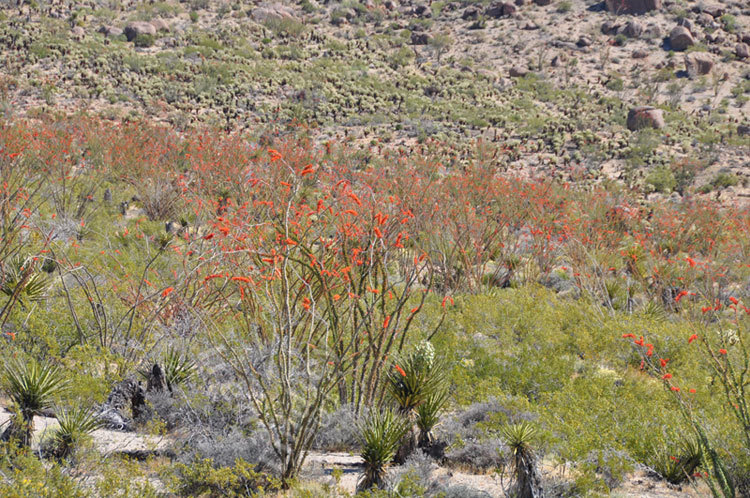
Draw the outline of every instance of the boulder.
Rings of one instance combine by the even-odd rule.
[[[71,35],[73,39],[77,40],[81,40],[83,39],[85,35],[85,31],[83,27],[77,26],[71,30]]]
[[[292,8],[283,4],[274,2],[272,3],[261,4],[252,10],[251,15],[256,22],[265,22],[275,20],[275,21],[286,19],[299,20],[297,16],[296,11]]]
[[[522,77],[526,76],[529,72],[527,68],[520,66],[514,66],[509,70],[509,75],[512,77]]]
[[[736,55],[738,59],[747,59],[750,55],[750,47],[745,43],[738,43],[735,47],[735,55]]]
[[[644,36],[649,39],[662,39],[662,33],[661,29],[658,25],[654,24],[650,24],[645,27],[644,32]]]
[[[480,9],[476,7],[467,7],[463,12],[461,18],[464,20],[477,20],[479,17],[481,13]]]
[[[622,27],[615,22],[611,20],[606,20],[601,26],[600,30],[602,34],[609,35],[617,33]]]
[[[737,129],[738,134],[741,136],[750,136],[750,125],[739,125]]]
[[[581,36],[576,43],[576,46],[581,47],[579,48],[587,47],[592,45],[592,41],[589,37],[585,36]]]
[[[669,40],[671,48],[677,51],[682,51],[693,45],[695,42],[691,33],[685,26],[675,26],[670,33]]]
[[[694,52],[685,55],[685,65],[687,73],[691,77],[709,74],[713,68],[715,63],[711,55],[704,52]]]
[[[137,37],[143,35],[156,36],[156,30],[152,24],[147,22],[136,21],[127,24],[123,31],[128,41],[133,41]]]
[[[412,32],[411,35],[411,45],[427,45],[431,40],[430,35],[426,33]]]
[[[156,19],[151,21],[152,26],[156,29],[157,32],[169,32],[170,30],[169,24],[164,20],[162,19]]]
[[[632,131],[648,128],[660,129],[665,126],[665,123],[662,110],[649,106],[639,106],[633,108],[628,112],[627,121],[627,128]]]
[[[115,38],[123,34],[123,29],[115,26],[102,26],[97,32],[104,34],[106,38]]]
[[[609,11],[616,14],[643,14],[650,11],[662,9],[662,0],[606,0],[606,6]]]
[[[539,6],[546,6],[551,4],[552,2],[552,0],[534,0],[534,3]]]
[[[647,58],[650,54],[650,51],[646,49],[635,49],[632,54],[632,58],[637,59],[643,59]]]
[[[414,15],[421,17],[426,18],[432,17],[432,12],[431,8],[426,4],[422,3],[415,6],[413,11]]]
[[[718,18],[724,15],[724,8],[720,5],[716,4],[710,5],[706,5],[702,4],[693,8],[693,12],[700,12],[708,14],[714,18]]]
[[[485,16],[492,18],[498,18],[508,16],[512,16],[517,11],[517,7],[512,3],[500,2],[496,2],[491,4],[485,11]]]
[[[643,25],[639,21],[635,20],[630,20],[622,29],[622,33],[626,36],[630,38],[640,38],[644,31]]]
[[[702,13],[698,15],[697,19],[697,23],[702,26],[705,27],[709,27],[713,28],[713,26],[715,23],[714,18],[710,15],[706,13]]]

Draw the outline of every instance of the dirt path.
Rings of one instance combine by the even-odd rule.
[[[142,455],[166,450],[168,442],[166,438],[147,435],[102,429],[98,429],[91,434],[97,449],[105,456],[115,454]],[[58,426],[57,419],[50,417],[35,417],[32,447],[37,448],[40,442],[51,435]],[[12,415],[5,411],[0,411],[0,431],[4,430]]]
[[[341,496],[353,495],[363,470],[363,463],[360,455],[345,453],[331,453],[311,452],[307,458],[306,469],[309,478],[338,489]],[[710,495],[710,491],[702,483],[696,486],[674,486],[650,476],[645,471],[638,471],[629,475],[619,487],[612,491],[611,496],[621,498],[696,498]],[[438,467],[431,474],[431,478],[447,486],[462,486],[486,493],[490,497],[504,497],[502,478],[496,474],[474,474]],[[334,469],[340,470],[338,481],[334,476]],[[552,468],[547,468],[543,473],[556,473]],[[504,482],[507,486],[507,477]]]

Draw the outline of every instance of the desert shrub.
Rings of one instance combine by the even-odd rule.
[[[175,475],[172,484],[172,490],[181,496],[197,496],[202,495],[217,496],[238,497],[262,495],[267,491],[271,492],[280,489],[280,482],[261,472],[256,471],[254,466],[241,459],[237,459],[232,466],[216,466],[210,458],[195,461],[191,465],[181,464],[176,464],[174,469]]]
[[[155,42],[155,38],[153,35],[141,33],[135,37],[134,42],[134,46],[141,48],[147,48],[153,46]]]
[[[487,472],[501,468],[504,462],[507,448],[500,439],[487,439],[478,441],[470,441],[453,447],[448,450],[445,455],[445,461],[447,465],[465,469],[472,471]]]
[[[318,432],[314,441],[313,448],[326,451],[348,451],[357,449],[359,446],[359,435],[356,424],[358,419],[351,405],[345,405],[332,412],[324,415],[321,422],[321,427]]]
[[[735,174],[731,173],[720,172],[712,179],[711,184],[715,189],[721,189],[738,185],[739,183],[739,179]]]
[[[558,13],[565,13],[569,12],[572,8],[572,4],[569,0],[564,0],[557,3],[556,9]]]
[[[651,171],[646,178],[646,184],[649,185],[653,192],[670,193],[677,187],[677,180],[671,169],[666,166],[658,166]]]
[[[159,221],[173,218],[177,213],[178,206],[180,201],[180,193],[171,182],[162,178],[160,179],[146,179],[135,183],[140,201],[148,218],[153,221]]]
[[[32,496],[63,496],[73,498],[82,498],[90,496],[90,492],[78,483],[69,470],[59,464],[46,462],[26,452],[20,452],[6,447],[4,451],[0,452],[0,472],[4,476],[0,483],[0,495],[9,498],[24,498]]]

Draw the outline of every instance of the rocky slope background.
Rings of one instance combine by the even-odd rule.
[[[5,117],[52,110],[68,112],[87,111],[120,120],[148,117],[182,128],[209,125],[232,129],[268,125],[276,129],[302,123],[316,141],[350,140],[365,150],[373,145],[406,146],[430,140],[449,148],[458,163],[473,154],[478,140],[500,150],[497,161],[520,173],[594,182],[616,178],[650,196],[708,195],[729,202],[748,199],[747,147],[750,143],[750,7],[741,0],[707,2],[660,0],[467,2],[401,2],[397,0],[353,2],[250,3],[197,0],[186,2],[3,2],[0,16],[1,67],[0,102]]]

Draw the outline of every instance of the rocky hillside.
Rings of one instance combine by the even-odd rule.
[[[456,163],[474,155],[478,138],[499,148],[496,159],[525,174],[555,175],[576,181],[618,179],[648,195],[707,195],[733,202],[748,195],[747,147],[750,143],[750,7],[742,0],[707,2],[656,0],[468,2],[349,1],[251,4],[208,0],[149,2],[29,2],[5,2],[0,17],[1,66],[0,99],[6,117],[48,110],[89,111],[120,120],[148,116],[183,128],[208,124],[230,128],[301,123],[318,141],[346,138],[367,147],[379,143],[408,146],[417,141],[434,140],[450,148]]]

